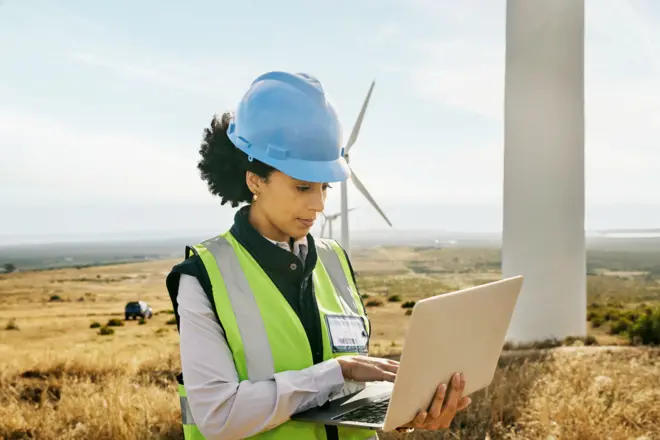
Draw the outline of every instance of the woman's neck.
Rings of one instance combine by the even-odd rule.
[[[252,205],[249,210],[248,221],[256,231],[266,238],[279,242],[289,243],[291,237],[286,234],[273,225],[262,211],[254,205]]]

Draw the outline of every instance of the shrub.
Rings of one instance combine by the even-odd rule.
[[[165,323],[168,325],[176,325],[176,318],[172,318]]]
[[[362,294],[361,297],[364,301],[364,299],[367,299],[371,296],[367,294]]]
[[[20,330],[19,326],[16,323],[15,319],[13,318],[11,319],[10,319],[5,328],[5,330],[10,331],[16,331]]]
[[[632,321],[625,317],[623,317],[611,323],[609,333],[613,335],[617,335],[628,332],[628,331],[632,325]]]
[[[596,338],[592,335],[588,335],[585,339],[584,341],[585,345],[590,346],[595,346],[599,345],[599,344]]]
[[[365,307],[378,307],[383,305],[383,302],[379,299],[374,298],[367,301],[365,305],[367,306]]]
[[[567,346],[571,346],[575,345],[578,341],[582,343],[582,345],[589,346],[599,345],[595,337],[591,335],[584,337],[579,337],[571,336],[564,338],[563,344]]]
[[[98,322],[93,322],[90,326],[91,329],[100,328],[101,326],[102,325]]]
[[[414,301],[405,301],[401,306],[401,308],[407,309],[411,309],[415,306],[416,302]]]
[[[413,310],[411,309],[406,309],[405,314],[407,316],[413,315],[412,314]]]
[[[115,318],[111,318],[106,325],[108,327],[119,327],[124,326],[124,324],[122,320]]]
[[[62,301],[62,298],[58,295],[52,295],[49,299],[50,302],[57,302]]]
[[[140,325],[144,325],[146,324],[146,320],[144,318],[140,318],[139,322],[137,323]]]
[[[401,301],[401,297],[398,295],[392,295],[388,298],[388,302],[399,302]]]
[[[602,316],[605,321],[614,321],[619,319],[621,315],[621,314],[620,310],[612,309],[610,308],[605,311]]]
[[[98,333],[100,335],[112,335],[115,333],[114,329],[110,328],[106,326],[102,326],[104,327],[101,327]]]
[[[597,315],[590,320],[592,321],[590,321],[593,328],[599,328],[605,321],[602,315]]]
[[[660,344],[660,305],[650,314],[643,314],[636,322],[632,324],[629,330],[629,336],[631,343],[636,344],[653,345]]]

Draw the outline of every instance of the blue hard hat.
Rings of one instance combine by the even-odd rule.
[[[350,175],[350,170],[343,156],[342,139],[342,129],[335,110],[319,81],[312,76],[301,73],[295,74],[275,71],[266,73],[255,79],[239,104],[227,131],[228,136],[235,146],[248,155],[250,160],[256,159],[296,179],[313,182],[336,182],[346,180]]]

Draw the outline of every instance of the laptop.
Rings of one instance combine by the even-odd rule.
[[[488,386],[492,382],[506,337],[512,315],[522,286],[523,276],[516,276],[489,283],[427,298],[419,301],[413,308],[395,382],[374,382],[359,384],[356,391],[333,399],[324,405],[293,415],[293,420],[323,424],[387,431],[393,430],[412,421],[419,410],[428,410],[438,386],[442,383],[449,384],[452,375],[456,372],[464,372],[466,384],[463,395],[467,396]]]

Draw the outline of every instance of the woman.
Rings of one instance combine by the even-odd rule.
[[[185,439],[236,439],[248,437],[280,439],[374,439],[374,431],[331,427],[288,420],[293,414],[320,405],[348,390],[357,382],[394,381],[398,362],[366,356],[370,327],[347,255],[333,240],[315,240],[309,232],[324,207],[329,183],[347,179],[350,174],[342,153],[340,122],[319,81],[307,75],[271,72],[257,77],[241,101],[234,116],[227,114],[213,120],[205,135],[198,167],[211,192],[234,207],[247,203],[236,212],[233,226],[228,232],[186,249],[186,259],[174,268],[166,280],[179,327],[182,370],[179,381]],[[444,387],[440,388],[428,413],[422,412],[404,428],[438,429],[448,427],[456,412],[468,406],[469,398],[460,398],[464,382],[459,376],[445,403]],[[358,326],[351,347],[338,345],[338,325],[349,320]]]

